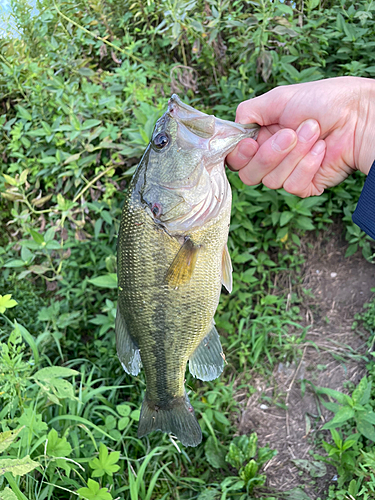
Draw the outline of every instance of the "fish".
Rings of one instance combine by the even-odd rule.
[[[117,266],[118,272],[118,301],[115,327],[117,352],[120,362],[126,373],[137,376],[143,366],[146,379],[146,390],[141,409],[138,427],[138,437],[142,437],[155,430],[174,434],[184,446],[197,446],[202,440],[201,430],[184,386],[187,362],[191,374],[200,380],[209,381],[218,377],[224,369],[224,355],[214,320],[222,285],[231,293],[232,287],[232,266],[227,244],[231,207],[231,189],[225,173],[224,159],[244,137],[256,138],[260,127],[256,124],[241,125],[203,113],[184,103],[174,94],[169,100],[167,110],[156,123],[151,139],[130,183],[123,207],[118,238]]]

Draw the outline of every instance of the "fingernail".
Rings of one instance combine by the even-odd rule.
[[[325,149],[325,142],[326,141],[322,140],[314,144],[314,145],[310,152],[312,155],[316,155],[316,156],[322,153]]]
[[[318,131],[319,127],[318,123],[314,120],[310,119],[308,119],[299,126],[297,130],[297,133],[299,141],[303,142],[307,142],[311,140]]]
[[[295,136],[292,131],[288,130],[281,130],[279,133],[275,134],[274,138],[272,142],[272,148],[276,151],[278,152],[282,152],[290,148],[290,147],[293,143],[295,140]]]

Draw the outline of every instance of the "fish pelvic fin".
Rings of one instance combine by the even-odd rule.
[[[223,251],[222,260],[222,283],[229,293],[233,292],[232,291],[233,284],[232,277],[232,265],[228,247],[226,244]]]
[[[163,408],[159,407],[154,403],[148,401],[146,396],[143,402],[140,417],[138,429],[138,437],[140,438],[148,434],[153,431],[158,430],[168,433],[173,433],[180,441],[183,445],[194,447],[198,445],[202,440],[202,433],[193,408],[186,393],[183,397],[174,398],[167,407]]]
[[[192,276],[196,263],[200,247],[201,246],[195,244],[188,236],[176,255],[167,272],[165,279],[169,286],[174,287],[174,288],[189,282]]]
[[[141,365],[140,351],[137,345],[130,335],[124,319],[121,313],[118,304],[117,309],[115,327],[117,353],[122,366],[124,368],[125,372],[131,375],[137,375],[140,371],[142,364]]]
[[[189,360],[189,370],[192,375],[197,378],[204,381],[210,381],[216,379],[222,373],[224,366],[224,356],[220,340],[219,335],[214,325],[213,324],[211,329],[201,342],[192,355]]]

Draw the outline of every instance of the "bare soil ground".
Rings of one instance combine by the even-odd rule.
[[[360,355],[366,352],[365,338],[352,328],[355,313],[362,311],[363,304],[369,301],[373,295],[370,289],[375,287],[375,266],[366,261],[359,253],[349,258],[344,257],[347,246],[340,236],[340,228],[336,227],[314,239],[309,238],[304,246],[306,259],[303,274],[303,288],[311,290],[313,297],[306,299],[304,313],[309,330],[301,350],[302,354],[294,363],[279,363],[274,370],[272,380],[252,380],[259,391],[246,400],[239,392],[236,396],[243,406],[238,428],[240,434],[257,432],[260,446],[268,444],[279,453],[266,465],[267,486],[281,493],[300,486],[311,499],[324,498],[324,493],[335,478],[334,468],[328,468],[324,477],[312,479],[310,475],[298,469],[292,460],[305,459],[312,460],[312,452],[323,452],[314,448],[315,435],[333,415],[321,405],[307,383],[305,394],[301,394],[301,380],[309,380],[316,386],[333,388],[344,392],[348,381],[356,385],[365,373],[365,367]]]

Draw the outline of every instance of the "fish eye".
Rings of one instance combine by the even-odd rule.
[[[154,147],[160,150],[161,149],[163,149],[169,142],[169,138],[165,133],[161,132],[154,138],[153,143]]]

